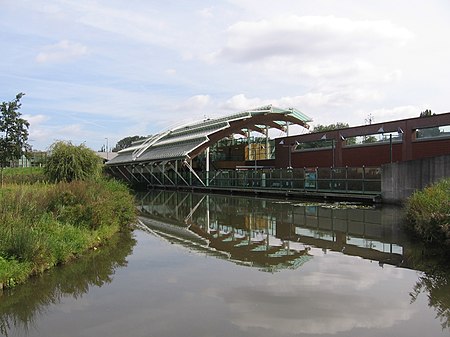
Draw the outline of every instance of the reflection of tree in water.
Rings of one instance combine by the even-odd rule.
[[[440,321],[443,329],[450,329],[450,272],[447,260],[449,258],[444,255],[439,256],[443,259],[438,261],[434,259],[425,259],[420,261],[417,267],[418,270],[423,270],[424,272],[415,285],[413,290],[410,294],[413,303],[418,297],[422,293],[427,293],[429,307],[431,307],[435,310]]]
[[[112,276],[117,268],[127,265],[126,257],[131,253],[136,242],[129,231],[116,236],[106,245],[73,262],[62,267],[51,270],[40,277],[31,278],[28,283],[0,294],[0,334],[6,336],[15,327],[28,331],[37,316],[44,314],[48,305],[59,303],[63,297],[70,296],[77,298],[88,292],[90,287],[95,286],[99,287],[112,281]]]

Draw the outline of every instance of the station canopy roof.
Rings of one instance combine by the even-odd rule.
[[[253,131],[264,133],[266,128],[274,128],[284,130],[287,124],[296,124],[304,127],[309,128],[308,122],[312,121],[310,117],[298,110],[293,108],[282,109],[270,105],[248,110],[218,118],[204,120],[186,125],[175,127],[169,130],[159,133],[139,142],[135,143],[130,147],[119,151],[117,156],[106,164],[111,166],[137,163],[146,163],[168,161],[182,159],[191,159],[202,153],[205,149],[224,138],[236,134],[240,134],[247,135],[249,131]]]

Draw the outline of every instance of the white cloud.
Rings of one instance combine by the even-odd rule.
[[[112,6],[105,6],[95,2],[75,2],[70,5],[79,12],[79,16],[78,21],[83,24],[90,27],[124,37],[133,41],[170,46],[170,39],[167,33],[169,27],[158,12],[153,10],[147,6],[141,10],[132,10],[128,7],[124,8],[115,8]]]
[[[63,40],[53,45],[47,46],[46,45],[43,49],[36,57],[36,61],[39,63],[67,62],[82,57],[88,53],[88,48],[80,43],[68,41],[69,40]]]
[[[210,19],[214,17],[213,10],[212,6],[207,8],[204,8],[199,11],[198,12],[201,17],[206,19]]]
[[[68,124],[61,126],[57,126],[44,123],[40,124],[32,124],[30,121],[30,128],[29,141],[34,148],[44,150],[56,141],[60,140],[71,141],[75,144],[77,144],[98,138],[97,133],[87,130],[86,125],[82,123]]]
[[[233,111],[241,111],[252,108],[269,104],[273,103],[266,100],[263,100],[259,98],[248,98],[243,94],[238,94],[223,102],[225,103],[219,104],[222,109]]]
[[[392,120],[396,120],[417,117],[419,117],[420,113],[421,112],[428,108],[427,107],[410,105],[405,106],[400,106],[392,108],[385,108],[372,110],[367,112],[367,115],[373,115],[375,123],[383,122]]]
[[[176,110],[186,110],[191,111],[189,110],[197,109],[201,110],[208,106],[211,102],[211,97],[208,95],[196,95],[189,98],[177,106]]]
[[[171,6],[164,2],[135,2],[131,5],[120,1],[59,0],[45,2],[7,0],[0,11],[0,19],[3,28],[0,40],[12,50],[3,57],[0,67],[0,83],[6,99],[23,90],[28,95],[23,107],[30,113],[43,112],[56,124],[72,124],[78,122],[59,118],[58,113],[65,112],[97,120],[99,133],[111,129],[111,135],[140,129],[145,134],[160,131],[178,120],[230,113],[270,103],[281,107],[294,106],[314,118],[315,122],[326,124],[342,121],[354,125],[364,123],[364,117],[372,113],[376,120],[408,116],[406,107],[421,107],[441,111],[448,111],[445,88],[449,86],[449,70],[450,44],[444,33],[450,29],[445,13],[448,6],[435,2],[424,7],[406,0],[354,3],[347,1],[331,4],[320,1],[288,0],[276,3],[268,0],[233,0],[211,4],[184,2]],[[84,67],[72,67],[70,62],[82,58]],[[42,65],[58,63],[58,67],[35,67],[38,61]],[[433,25],[423,25],[423,17],[427,17]],[[411,9],[406,16],[401,14],[405,6]],[[411,116],[419,115],[411,108]]]
[[[326,58],[332,52],[333,56],[358,52],[376,48],[381,44],[387,46],[399,46],[404,44],[414,36],[410,31],[384,20],[365,21],[353,20],[331,16],[297,16],[293,15],[288,17],[280,17],[268,20],[253,21],[243,21],[236,23],[228,28],[228,44],[215,55],[219,58],[223,58],[238,62],[252,62],[277,56],[292,57],[317,57]]]
[[[23,118],[26,119],[30,124],[30,126],[35,126],[40,124],[48,120],[48,116],[40,114],[35,115],[25,114],[24,113]]]
[[[208,289],[208,295],[221,298],[229,306],[233,323],[245,331],[255,328],[262,328],[268,331],[267,335],[302,334],[333,334],[350,331],[357,328],[370,329],[382,329],[391,327],[401,321],[409,321],[417,309],[410,305],[409,298],[398,291],[410,280],[414,272],[386,265],[381,271],[377,264],[355,257],[344,256],[334,252],[321,257],[313,248],[314,264],[307,264],[302,267],[302,277],[293,277],[287,274],[282,278],[270,278],[265,281],[261,280],[227,290]],[[384,296],[378,296],[381,290]]]
[[[166,75],[167,74],[171,76],[176,75],[177,72],[176,69],[170,68],[171,69],[166,69],[165,73],[166,71]]]

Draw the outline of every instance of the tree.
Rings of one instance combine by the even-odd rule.
[[[348,123],[337,122],[336,124],[322,125],[318,124],[313,128],[312,132],[324,132],[342,129],[350,127]],[[345,143],[348,145],[351,145],[356,143],[356,138],[352,137],[350,138],[345,139]]]
[[[20,100],[24,95],[24,93],[19,93],[13,101],[9,102],[2,102],[0,106],[1,115],[0,116],[0,156],[1,178],[1,183],[3,186],[3,168],[9,165],[10,161],[20,158],[26,151],[30,147],[27,143],[29,132],[28,134],[29,122],[21,117],[21,114],[19,110],[21,106]]]
[[[430,109],[426,109],[426,110],[421,112],[420,115],[420,117],[428,117],[434,115]]]
[[[433,127],[431,128],[426,128],[417,130],[417,134],[416,134],[418,138],[430,138],[439,136],[441,132],[439,128],[440,127]],[[420,115],[421,118],[428,117],[435,115],[430,109],[426,109],[426,110],[421,112]]]
[[[363,145],[364,144],[374,143],[378,141],[376,137],[372,135],[368,135],[370,136],[364,136],[363,140],[362,141]]]
[[[102,167],[101,158],[96,155],[95,152],[88,148],[83,144],[76,146],[70,142],[58,141],[51,146],[50,150],[51,154],[47,159],[44,169],[44,173],[51,182],[70,182],[76,180],[82,180],[95,179],[101,176]]]
[[[341,129],[350,127],[348,123],[337,122],[339,123],[327,125],[321,125],[319,124],[314,127],[312,131],[313,132],[323,132]]]
[[[124,139],[119,140],[115,147],[112,150],[112,152],[117,152],[123,149],[127,148],[131,146],[133,142],[140,140],[146,139],[148,137],[134,135],[136,136],[131,136],[123,138]]]

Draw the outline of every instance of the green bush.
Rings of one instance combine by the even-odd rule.
[[[450,177],[439,182],[420,191],[415,192],[409,199],[406,206],[407,220],[408,226],[421,238],[426,241],[450,246]]]
[[[95,181],[74,181],[70,183],[23,185],[9,185],[0,191],[0,283],[4,286],[11,286],[24,281],[23,274],[28,275],[37,274],[57,264],[64,263],[89,249],[100,245],[134,220],[135,216],[134,198],[126,187],[115,181],[99,180]]]
[[[22,283],[28,278],[31,271],[30,263],[20,263],[13,259],[6,260],[0,256],[0,289],[9,287],[13,287],[18,284]]]
[[[99,178],[102,171],[102,166],[101,159],[90,149],[83,144],[76,146],[68,142],[59,141],[52,145],[50,151],[51,152],[44,167],[44,172],[50,182],[69,182],[77,180],[90,180]]]

